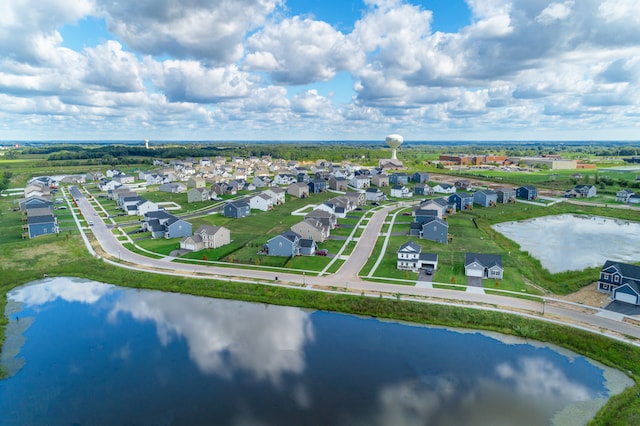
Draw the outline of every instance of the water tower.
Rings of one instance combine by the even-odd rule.
[[[148,149],[149,149],[149,140],[147,139],[145,139],[145,148]]]
[[[387,136],[385,141],[388,146],[392,149],[392,154],[391,158],[395,160],[397,159],[397,157],[396,153],[397,149],[403,142],[403,137],[397,134],[392,134]]]

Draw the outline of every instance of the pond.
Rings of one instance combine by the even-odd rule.
[[[10,318],[2,362],[12,375],[0,383],[0,424],[79,424],[362,425],[517,425],[584,424],[613,395],[632,383],[623,373],[601,366],[579,355],[516,338],[465,331],[412,325],[319,311],[123,288],[74,278],[45,279],[13,290],[8,295],[7,314]]]
[[[591,267],[602,266],[608,259],[622,262],[631,263],[640,261],[640,223],[602,217],[570,214],[561,214],[536,218],[520,221],[502,223],[491,226],[497,231],[519,244],[521,249],[540,261],[543,267],[553,274],[573,270],[581,270]]]

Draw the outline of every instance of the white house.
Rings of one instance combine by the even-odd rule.
[[[391,197],[400,198],[409,198],[413,196],[413,195],[412,191],[403,185],[394,185],[391,189],[390,195]]]
[[[263,211],[267,211],[273,208],[273,199],[268,195],[263,193],[259,193],[249,197],[249,204],[251,209],[257,209]]]
[[[444,183],[439,183],[433,187],[433,188],[434,193],[437,193],[452,194],[456,192],[456,187],[453,185],[448,184]]]

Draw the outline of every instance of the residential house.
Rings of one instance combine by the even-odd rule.
[[[289,173],[280,173],[274,176],[274,183],[277,185],[283,185],[283,186],[292,184],[293,183],[297,182],[297,177]]]
[[[414,187],[414,194],[417,196],[432,196],[434,193],[433,189],[428,185],[424,183],[417,183]]]
[[[377,173],[379,174],[372,175],[371,178],[371,184],[378,187],[384,187],[389,186],[390,182],[389,181],[389,177],[387,174],[383,173]]]
[[[390,195],[391,197],[400,198],[411,198],[413,195],[412,191],[408,188],[403,185],[396,184],[391,187]]]
[[[48,208],[51,212],[53,209],[53,202],[51,201],[51,197],[39,196],[30,196],[20,201],[19,205],[21,211],[25,212],[29,209],[38,208]]]
[[[225,245],[231,243],[230,234],[230,230],[222,226],[208,225],[202,225],[195,231],[193,235],[184,237],[180,242],[180,248],[192,251],[199,251],[205,249],[214,249]]]
[[[386,199],[386,195],[378,188],[367,188],[365,191],[365,196],[367,201],[376,202],[381,202],[385,200]]]
[[[640,202],[640,194],[634,194],[630,196],[627,201],[630,204],[639,204]]]
[[[187,191],[187,199],[188,203],[197,202],[202,202],[210,200],[211,196],[210,191],[205,187],[193,187]]]
[[[456,187],[452,185],[445,183],[439,183],[432,187],[434,188],[433,189],[434,193],[451,194],[455,193],[456,191]]]
[[[301,238],[299,241],[299,254],[305,256],[314,256],[317,250],[317,244],[313,239],[309,239]]]
[[[497,198],[497,202],[500,203],[504,204],[508,203],[515,202],[516,196],[516,192],[514,188],[502,187],[497,189],[496,190]]]
[[[437,217],[442,218],[446,217],[449,214],[454,213],[456,208],[455,204],[450,203],[446,198],[441,197],[433,199],[427,200],[420,203],[420,205],[415,209],[434,210],[438,211]]]
[[[448,244],[448,223],[444,220],[434,216],[429,217],[422,217],[423,222],[415,222],[410,225],[410,235],[414,236],[418,236],[422,239],[426,239],[432,241],[444,244]]]
[[[438,261],[438,254],[422,253],[422,247],[418,244],[411,240],[401,245],[397,252],[397,269],[402,270],[409,270],[413,272],[417,272],[421,269],[429,268],[437,269]]]
[[[597,193],[597,188],[593,185],[586,185],[580,184],[582,185],[577,185],[573,188],[568,190],[564,192],[564,197],[569,198],[588,198],[595,197]]]
[[[440,211],[442,210],[430,209],[426,209],[420,208],[416,210],[415,210],[414,214],[415,218],[415,221],[419,223],[424,223],[424,222],[429,220],[433,217],[437,217],[441,219],[443,218],[437,214],[442,212]]]
[[[628,189],[622,189],[616,193],[616,201],[619,202],[627,203],[628,202],[630,197],[634,195],[634,192]]]
[[[640,305],[640,266],[615,261],[607,260],[601,270],[597,287],[598,291],[610,294],[614,300],[634,305]]]
[[[285,203],[285,196],[286,192],[285,189],[277,187],[271,187],[263,191],[263,193],[271,197],[273,201],[273,205],[275,206],[282,205]]]
[[[425,183],[429,181],[429,175],[427,172],[423,172],[417,171],[419,172],[415,172],[412,176],[412,180],[418,183]]]
[[[107,192],[107,191],[117,189],[117,188],[122,186],[122,184],[112,179],[101,179],[98,184],[98,189],[99,187],[100,191]]]
[[[266,176],[259,176],[255,177],[254,177],[252,181],[253,185],[257,188],[263,188],[271,186],[271,180]]]
[[[287,188],[287,194],[297,198],[305,198],[309,197],[309,188],[307,184],[300,182],[290,184]]]
[[[165,183],[165,176],[163,175],[157,174],[153,173],[155,174],[148,174],[144,175],[144,179],[148,185],[160,185],[164,183]]]
[[[502,255],[491,254],[466,253],[465,260],[465,275],[468,277],[475,277],[493,279],[502,279],[504,270],[503,271]]]
[[[270,256],[281,256],[292,257],[300,254],[300,241],[302,237],[294,231],[288,230],[272,238],[266,243],[267,253]]]
[[[124,173],[120,173],[112,177],[113,181],[114,181],[121,184],[130,184],[134,183],[135,179],[133,175],[131,175]]]
[[[143,198],[135,205],[136,209],[136,213],[134,213],[138,216],[144,216],[146,213],[159,210],[159,206],[155,203],[151,201],[147,200]]]
[[[350,181],[349,183],[351,187],[358,189],[364,189],[368,188],[371,184],[371,176],[369,175],[354,175],[354,176]]]
[[[467,190],[471,188],[471,181],[470,181],[466,179],[460,179],[462,180],[457,180],[454,184],[455,188],[458,190]]]
[[[187,188],[185,184],[181,182],[173,182],[169,183],[165,183],[161,184],[158,188],[158,191],[162,192],[173,193],[181,193],[186,192]]]
[[[59,231],[57,220],[50,209],[46,207],[40,208],[30,208],[26,210],[27,216],[27,220],[26,227],[28,231],[28,235],[30,239],[39,236],[51,234],[57,234]]]
[[[231,218],[241,218],[246,217],[251,215],[250,211],[251,209],[250,204],[243,200],[238,200],[234,201],[227,202],[223,208],[223,216]]]
[[[323,179],[315,178],[308,182],[309,191],[310,195],[311,193],[315,194],[317,193],[326,192],[327,188],[327,183],[328,182]]]
[[[516,198],[527,200],[533,200],[537,199],[538,195],[538,191],[536,187],[529,185],[524,185],[526,186],[521,186],[517,188],[516,189]]]
[[[310,218],[316,219],[325,225],[329,227],[329,229],[334,229],[337,225],[337,219],[334,214],[324,210],[317,208],[305,215],[305,219]]]
[[[472,193],[462,191],[457,193],[452,194],[448,197],[448,201],[456,206],[456,210],[460,211],[465,210],[471,210],[473,207],[473,203],[474,197]]]
[[[352,201],[355,207],[362,206],[366,205],[366,197],[365,192],[359,191],[348,191],[341,197],[344,197]]]
[[[291,227],[291,230],[305,238],[311,239],[317,242],[324,242],[330,235],[330,229],[329,225],[323,223],[319,220],[315,218],[305,218],[303,221],[299,222]]]
[[[396,173],[392,173],[389,177],[389,184],[392,185],[404,185],[408,184],[409,180],[409,176],[406,173],[402,172],[398,172]]]
[[[192,233],[192,225],[190,223],[178,218],[163,210],[159,210],[146,213],[143,218],[142,223],[142,230],[147,231],[151,233],[152,238],[176,238],[190,236]]]
[[[495,191],[486,189],[488,190],[484,190],[476,191],[473,195],[473,201],[474,203],[484,207],[497,206],[498,196]]]
[[[263,211],[270,211],[273,207],[273,199],[268,195],[263,193],[259,193],[252,196],[248,197],[249,204],[251,209],[255,209]]]
[[[342,177],[339,177],[331,176],[328,181],[328,184],[329,188],[338,191],[346,191],[348,186],[349,182],[346,178]]]

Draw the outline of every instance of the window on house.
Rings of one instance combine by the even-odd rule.
[[[610,278],[610,274],[606,273],[602,273],[602,279],[605,280],[609,280]]]
[[[620,277],[619,275],[615,275],[614,278],[614,282],[618,283],[620,281]]]

